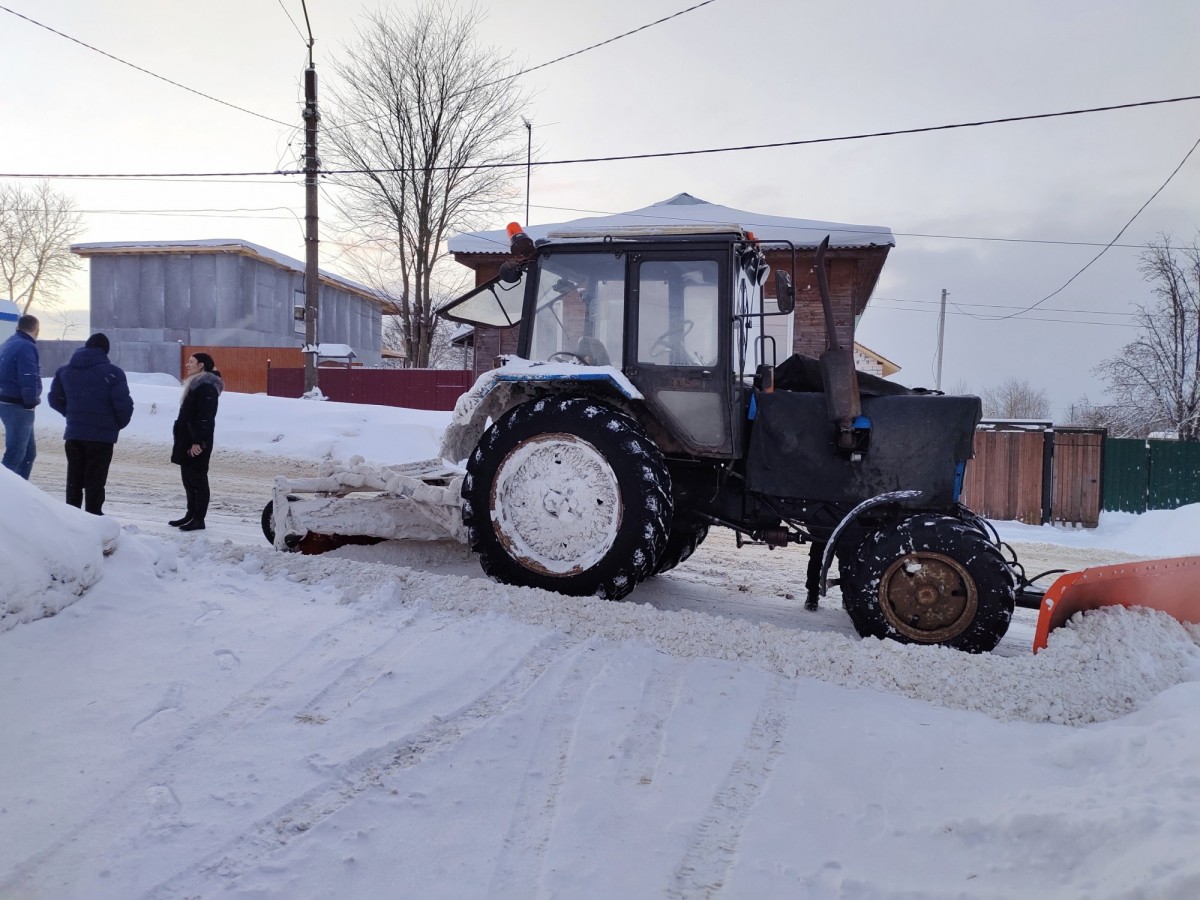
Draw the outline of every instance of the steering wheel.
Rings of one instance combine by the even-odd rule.
[[[677,353],[686,355],[683,341],[693,328],[695,324],[693,320],[684,319],[677,325],[670,328],[658,337],[651,346],[649,352],[651,356],[657,356],[666,353]]]
[[[581,365],[587,365],[586,360],[580,355],[576,353],[568,351],[557,351],[547,356],[547,362],[570,362]]]

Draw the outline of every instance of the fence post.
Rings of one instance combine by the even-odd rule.
[[[1042,491],[1040,524],[1044,525],[1049,523],[1052,518],[1053,490],[1053,480],[1054,432],[1052,428],[1047,428],[1043,433],[1042,464]]]

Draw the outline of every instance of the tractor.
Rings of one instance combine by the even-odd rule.
[[[796,247],[785,241],[761,241],[739,225],[691,225],[552,232],[534,243],[516,223],[509,226],[511,254],[494,277],[445,306],[440,314],[458,324],[518,328],[517,354],[498,360],[460,399],[442,441],[441,458],[398,466],[330,465],[313,479],[276,478],[273,498],[263,513],[263,530],[277,548],[318,552],[348,541],[452,538],[468,544],[488,576],[507,584],[617,601],[688,558],[716,526],[733,530],[740,544],[810,545],[805,583],[808,606],[836,582],[846,611],[860,635],[986,653],[1003,638],[1016,605],[1037,608],[1043,598],[991,525],[960,502],[981,409],[979,398],[908,388],[856,370],[851,341],[839,340],[826,273],[827,237],[816,250],[814,272],[822,303],[826,350],[818,357],[779,353],[770,320],[793,315],[796,301]],[[770,272],[767,246],[793,261]]]

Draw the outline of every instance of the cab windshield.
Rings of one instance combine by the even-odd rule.
[[[540,258],[537,293],[529,354],[532,360],[575,361],[590,365],[609,365],[620,369],[623,359],[625,276],[625,260],[611,252],[582,253],[560,252]]]

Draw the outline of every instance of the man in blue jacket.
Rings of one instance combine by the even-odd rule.
[[[97,333],[88,338],[84,347],[76,350],[68,364],[59,368],[53,379],[49,395],[49,405],[67,418],[64,438],[67,463],[66,486],[66,502],[76,507],[84,506],[87,512],[101,516],[107,477],[118,432],[130,422],[134,406],[123,370],[111,363],[108,358],[110,343],[105,334]]]
[[[4,425],[6,441],[1,464],[28,481],[36,454],[36,446],[34,434],[35,408],[39,404],[42,387],[39,358],[36,342],[40,327],[38,318],[23,314],[17,321],[16,331],[0,346],[0,422]]]

